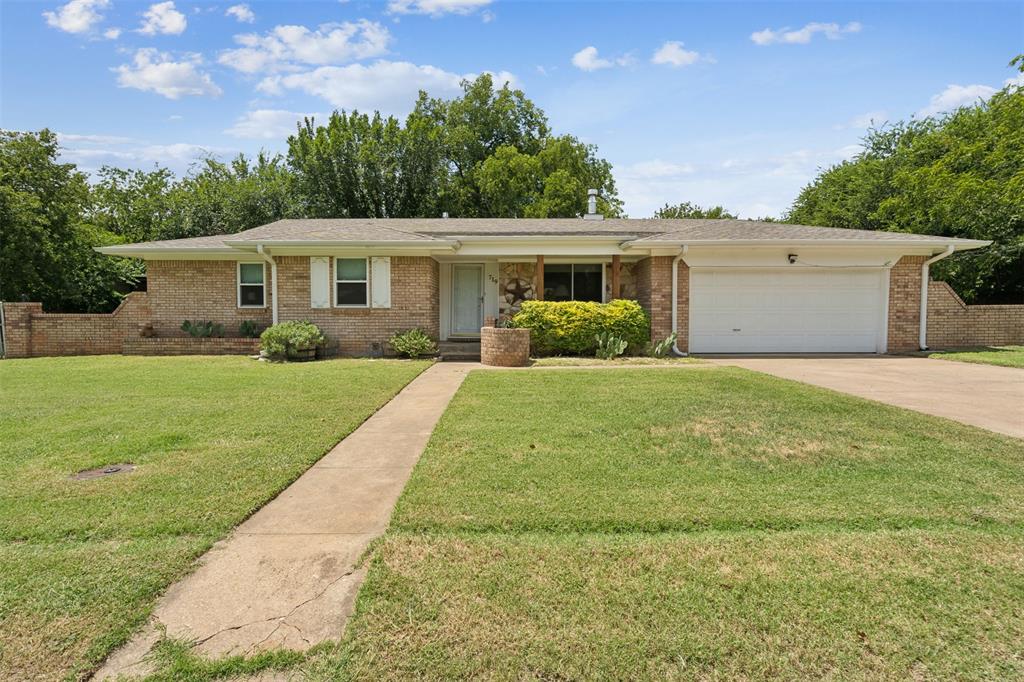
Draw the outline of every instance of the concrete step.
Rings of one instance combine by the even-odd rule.
[[[439,344],[439,355],[442,361],[480,361],[480,343],[471,341],[446,341]]]

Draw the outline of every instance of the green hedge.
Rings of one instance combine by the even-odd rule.
[[[637,302],[630,300],[615,300],[605,304],[574,301],[562,302],[540,301],[524,301],[520,312],[511,319],[511,326],[531,329],[531,350],[536,355],[593,355],[597,347],[596,336],[605,331],[628,342],[631,351],[638,351],[649,342],[650,325],[647,313]]]

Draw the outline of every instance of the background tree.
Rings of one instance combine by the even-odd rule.
[[[654,218],[661,219],[737,219],[736,215],[719,205],[705,208],[690,202],[684,202],[674,205],[667,204],[654,212]]]
[[[908,121],[869,131],[864,140],[864,151],[854,159],[829,168],[803,189],[784,219],[788,222],[839,227],[901,231],[994,241],[990,247],[943,259],[932,268],[934,278],[948,281],[967,302],[998,303],[1024,303],[1024,90],[1012,82],[986,102],[963,108],[942,117]],[[1011,62],[1024,73],[1024,55]]]
[[[85,176],[71,164],[57,163],[59,148],[55,133],[45,129],[37,133],[0,131],[0,277],[0,300],[17,301],[23,300],[40,301],[49,309],[74,312],[108,308],[116,304],[118,291],[131,282],[131,273],[121,264],[96,254],[92,249],[93,245],[115,243],[116,237],[85,221],[84,216],[90,201],[90,189]]]
[[[453,217],[571,217],[586,211],[586,189],[593,187],[602,191],[601,210],[612,216],[622,213],[609,163],[597,157],[597,149],[568,135],[552,137],[544,113],[520,91],[505,85],[495,89],[490,74],[463,83],[463,95],[450,100],[432,99],[423,92],[403,126],[396,118],[336,111],[323,126],[308,118],[288,141],[288,162],[294,174],[298,197],[307,215],[315,217],[436,217],[446,212]]]

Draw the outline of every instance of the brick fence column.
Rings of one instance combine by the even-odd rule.
[[[24,358],[32,356],[32,315],[42,314],[42,303],[17,303],[3,302],[4,322],[4,349],[6,358]]]

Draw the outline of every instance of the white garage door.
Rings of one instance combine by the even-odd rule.
[[[821,352],[876,352],[884,350],[883,337],[885,302],[885,270],[809,269],[694,269],[690,270],[690,328],[689,350],[696,353]]]

